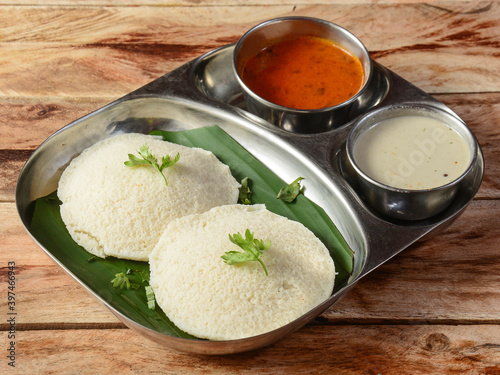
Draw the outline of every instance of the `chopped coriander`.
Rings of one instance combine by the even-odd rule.
[[[305,178],[302,177],[298,177],[297,179],[290,184],[283,187],[279,192],[277,198],[282,200],[286,202],[290,202],[294,201],[299,194],[303,192],[303,190],[301,187],[299,182]]]
[[[138,291],[141,287],[145,288],[148,307],[149,309],[154,310],[155,308],[155,300],[154,293],[151,286],[149,284],[149,272],[145,270],[141,271],[128,268],[125,272],[119,273],[115,275],[115,278],[111,281],[114,288],[122,288],[131,289]]]
[[[130,285],[131,289],[138,290],[141,286],[140,284],[136,283],[130,283]]]
[[[155,308],[155,297],[154,292],[151,286],[149,285],[145,287],[147,302],[148,307],[150,310],[154,310]]]
[[[169,155],[163,156],[161,165],[159,165],[157,159],[151,152],[146,143],[138,149],[138,153],[143,158],[141,159],[132,154],[128,154],[129,160],[123,163],[127,166],[132,167],[140,165],[150,165],[154,167],[162,176],[167,186],[168,186],[167,180],[164,174],[162,173],[163,169],[167,168],[177,163],[180,157],[178,152],[176,156],[172,161]]]
[[[130,282],[129,278],[126,274],[122,272],[122,273],[115,274],[115,278],[111,281],[113,285],[113,287],[122,289],[126,286],[126,289],[132,289],[137,290],[139,289],[141,285],[137,283],[131,282]]]
[[[248,228],[245,232],[245,239],[239,232],[233,235],[228,235],[231,242],[237,245],[244,250],[244,252],[232,251],[227,252],[221,257],[227,265],[232,265],[252,261],[258,261],[262,266],[267,277],[268,273],[267,270],[261,259],[260,259],[263,252],[269,248],[271,244],[270,240],[266,240],[265,244],[263,240],[254,239],[254,234]]]
[[[249,182],[248,177],[245,177],[241,182],[241,186],[239,190],[239,195],[238,199],[239,203],[246,205],[250,205],[251,203],[251,199],[252,192],[249,187],[248,182]]]
[[[115,274],[115,278],[111,281],[113,285],[114,288],[120,287],[122,290],[125,286],[128,289],[130,289],[130,283],[129,279],[126,275],[126,274],[122,272],[122,273]]]
[[[149,284],[149,273],[146,271],[136,271],[140,277],[142,282]]]

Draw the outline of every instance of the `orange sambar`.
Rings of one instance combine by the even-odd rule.
[[[293,39],[282,40],[271,45],[250,58],[245,64],[240,76],[247,87],[262,98],[279,105],[290,108],[306,110],[317,109],[333,106],[344,102],[355,95],[363,85],[363,67],[358,58],[334,43],[328,39],[311,36],[300,36]]]

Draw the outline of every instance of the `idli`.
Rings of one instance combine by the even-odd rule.
[[[229,205],[214,208],[204,213],[186,216],[170,223],[150,256],[150,284],[154,290],[157,303],[177,327],[196,337],[214,340],[228,340],[244,338],[264,333],[285,325],[299,317],[330,297],[334,288],[335,266],[327,248],[313,233],[302,224],[270,212],[262,205]],[[254,234],[255,239],[272,242],[270,247],[262,253],[261,259],[267,269],[268,277],[259,261],[252,261],[230,265],[221,258],[227,251],[244,251],[229,240],[229,236],[238,233],[244,236],[247,229]]]
[[[197,148],[191,148],[164,141],[159,137],[131,133],[105,139],[86,149],[70,163],[61,176],[58,188],[58,196],[62,203],[60,210],[62,219],[73,239],[90,253],[103,258],[107,256],[143,261],[147,261],[151,252],[169,222],[186,215],[204,212],[216,206],[237,203],[239,184],[233,177],[228,166],[220,162],[211,152]],[[129,153],[138,156],[138,151],[145,143],[160,164],[163,156],[169,155],[173,160],[178,153],[181,158],[174,165],[163,170],[168,185],[156,169],[150,165],[125,166]]]

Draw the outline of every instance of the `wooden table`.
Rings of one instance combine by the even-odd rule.
[[[382,374],[500,374],[500,158],[497,150],[500,139],[500,3],[492,1],[450,1],[442,2],[364,1],[222,0],[65,0],[54,2],[38,0],[3,0],[0,4],[0,294],[1,338],[0,373],[41,374],[153,373]],[[265,19],[291,15],[314,16],[338,23],[360,37],[376,60],[440,100],[461,116],[476,134],[485,156],[486,171],[481,189],[462,217],[440,235],[411,247],[360,281],[355,290],[309,325],[272,346],[244,354],[217,357],[189,355],[150,342],[125,327],[113,315],[61,269],[29,238],[18,217],[14,201],[15,181],[25,161],[37,146],[60,127],[118,98],[210,50],[236,41],[246,30]],[[16,262],[16,311],[15,340],[8,338],[10,330],[7,291],[9,262]],[[15,363],[10,358],[10,341],[14,341]]]

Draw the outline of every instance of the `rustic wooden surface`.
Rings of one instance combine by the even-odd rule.
[[[0,2],[0,312],[1,343],[0,373],[39,374],[158,373],[371,374],[500,374],[500,158],[497,151],[500,140],[500,3],[492,1],[374,1],[212,0],[118,0],[65,0],[52,2],[39,0],[4,0]],[[15,182],[23,164],[39,144],[62,126],[118,98],[206,52],[237,40],[248,28],[264,20],[285,15],[305,15],[323,18],[345,26],[362,40],[376,60],[444,102],[469,124],[482,146],[486,161],[485,177],[479,193],[462,217],[438,237],[416,244],[360,281],[351,293],[308,326],[272,346],[254,352],[230,356],[209,357],[185,354],[154,344],[124,327],[112,314],[64,272],[31,240],[18,219],[14,199]],[[16,301],[17,319],[15,368],[8,366],[7,263],[15,260],[17,267]]]

